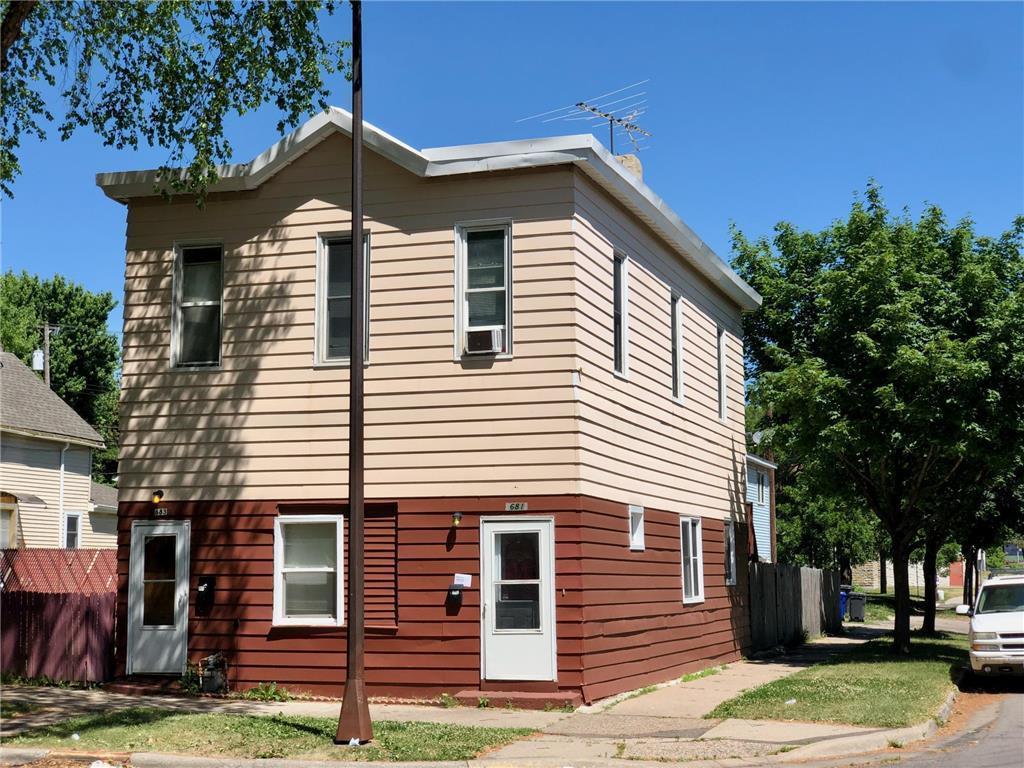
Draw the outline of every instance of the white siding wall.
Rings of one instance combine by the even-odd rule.
[[[20,511],[18,525],[20,536],[26,547],[63,547],[60,507],[60,463],[62,443],[3,433],[0,437],[0,490],[15,495],[25,493],[40,497],[46,504],[46,510]],[[65,451],[64,508],[68,512],[82,512],[82,528],[81,547],[116,547],[116,515],[90,515],[90,488],[91,450],[85,447],[72,445]]]
[[[771,562],[771,531],[770,510],[771,486],[769,482],[764,503],[758,501],[758,480],[757,475],[759,471],[764,472],[768,476],[767,470],[760,470],[752,466],[747,469],[746,500],[752,504],[753,512],[753,521],[759,558],[764,562]]]

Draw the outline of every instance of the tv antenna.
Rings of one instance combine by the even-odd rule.
[[[652,134],[637,124],[637,119],[648,111],[647,91],[640,88],[651,80],[646,79],[574,104],[518,119],[516,123],[539,119],[544,123],[559,121],[585,121],[592,124],[598,121],[607,121],[609,130],[609,149],[614,155],[616,134],[626,137],[637,152],[646,149],[648,145],[641,145],[642,138],[650,138]],[[612,96],[617,97],[609,101],[605,99]]]

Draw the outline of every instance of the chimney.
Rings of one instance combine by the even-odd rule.
[[[635,175],[638,179],[642,180],[643,176],[643,170],[641,162],[636,154],[624,154],[622,155],[617,155],[616,158],[624,167]]]

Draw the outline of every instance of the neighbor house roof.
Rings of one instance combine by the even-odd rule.
[[[118,504],[118,488],[91,481],[90,500],[93,505],[101,511],[116,511]]]
[[[100,435],[54,392],[44,383],[42,379],[12,353],[0,352],[0,429],[7,431],[53,440],[73,442],[99,448],[104,446]]]
[[[761,303],[761,296],[740,277],[671,210],[668,205],[634,174],[628,170],[591,134],[434,148],[417,150],[370,124],[364,122],[364,145],[418,176],[434,177],[562,165],[576,166],[669,242],[687,261],[745,311],[754,311]],[[248,163],[227,165],[218,168],[219,181],[210,187],[211,193],[254,189],[336,131],[351,136],[352,116],[347,110],[332,107],[315,116]],[[131,198],[156,195],[159,181],[158,170],[98,173],[97,183],[109,197],[124,202]]]
[[[757,455],[748,453],[746,457],[747,463],[771,469],[777,469],[777,464],[769,461]]]

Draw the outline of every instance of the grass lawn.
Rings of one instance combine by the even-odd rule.
[[[408,723],[385,721],[374,723],[374,741],[364,747],[336,747],[331,743],[338,723],[334,718],[216,714],[188,714],[153,708],[133,708],[113,713],[77,717],[5,740],[7,746],[44,747],[109,752],[166,752],[205,756],[255,758],[296,758],[377,761],[436,761],[469,760],[488,748],[504,745],[534,733],[527,729],[503,729],[417,722]],[[80,741],[71,741],[72,733],[80,734]]]
[[[953,686],[952,676],[967,660],[967,639],[952,635],[942,635],[936,639],[913,638],[911,656],[899,657],[892,654],[889,638],[872,641],[835,657],[831,661],[808,668],[787,677],[748,691],[719,705],[708,717],[829,722],[878,727],[900,727],[919,723],[933,717]]]

